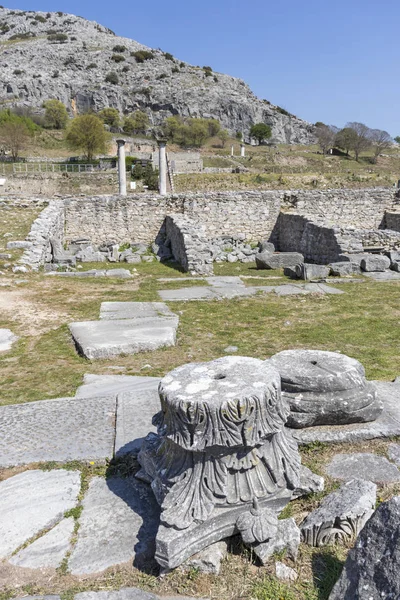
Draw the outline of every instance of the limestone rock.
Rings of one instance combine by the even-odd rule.
[[[281,520],[278,521],[278,529],[275,537],[267,542],[252,545],[252,549],[264,564],[266,564],[270,557],[275,553],[285,550],[287,557],[293,560],[297,560],[298,551],[301,539],[301,533],[293,518]]]
[[[273,254],[266,252],[261,252],[263,253],[256,254],[255,257],[257,269],[276,269],[288,267],[292,267],[303,263],[304,259],[303,255],[295,252],[284,252]]]
[[[303,263],[304,264],[297,265],[295,269],[298,278],[305,280],[318,279],[326,279],[329,275],[330,270],[328,266],[315,264]]]
[[[32,247],[32,242],[28,241],[9,241],[11,242],[7,242],[6,248],[9,249],[28,249]]]
[[[76,505],[81,484],[79,472],[61,470],[47,471],[31,470],[20,474],[0,482],[0,559],[8,556],[24,543],[44,529],[55,525],[63,516],[65,512]]]
[[[352,454],[336,454],[326,468],[326,473],[334,478],[348,481],[355,478],[363,479],[377,483],[392,483],[400,481],[400,471],[394,464],[389,462],[386,458],[370,453],[356,453]]]
[[[393,461],[400,467],[400,446],[399,444],[391,443],[388,449],[388,452],[389,458]]]
[[[345,262],[341,262],[331,263],[329,266],[331,275],[338,277],[342,277],[359,273],[360,271],[360,267],[352,262]]]
[[[12,330],[6,329],[0,329],[0,352],[2,352],[10,350],[12,346],[19,338],[10,331]]]
[[[268,253],[273,254],[275,251],[275,247],[273,243],[267,241],[263,241],[259,243],[259,253]]]
[[[303,465],[301,465],[300,472],[300,481],[299,485],[296,489],[293,494],[293,499],[314,493],[323,492],[325,485],[324,478],[312,472],[310,469]]]
[[[77,262],[85,263],[100,262],[106,262],[106,257],[104,253],[98,251],[92,246],[86,246],[79,251],[76,255]]]
[[[288,566],[281,562],[277,561],[275,564],[275,573],[278,580],[284,581],[293,582],[298,579],[298,575],[296,571]]]
[[[22,550],[16,555],[9,559],[10,563],[16,566],[33,569],[46,568],[58,568],[61,564],[67,553],[71,547],[71,538],[74,531],[75,523],[74,519],[71,517],[67,519],[64,519],[57,525],[47,533]]]
[[[387,269],[389,269],[391,263],[389,258],[385,256],[377,255],[370,255],[365,258],[361,260],[361,270],[368,272],[383,272]]]
[[[310,427],[316,425],[334,425],[373,421],[382,413],[382,404],[378,398],[375,386],[371,383],[366,381],[364,369],[360,363],[354,359],[337,353],[309,350],[287,350],[274,355],[269,361],[280,373],[282,381],[282,394],[289,404],[290,412],[287,425],[294,428]]]
[[[220,541],[206,548],[188,559],[181,567],[182,570],[186,570],[194,568],[200,572],[210,574],[219,575],[221,566],[221,561],[226,557],[228,550],[227,541]]]
[[[74,600],[209,600],[204,598],[200,599],[191,598],[186,596],[171,596],[165,597],[157,596],[152,593],[146,592],[137,588],[123,588],[123,589],[111,591],[102,591],[96,592],[92,591],[79,593],[75,595]],[[47,600],[47,598],[43,599]]]
[[[325,497],[318,508],[307,516],[300,526],[303,540],[309,545],[318,547],[334,543],[338,541],[347,542],[357,536],[374,511],[376,500],[376,485],[370,481],[358,480],[352,480],[343,484],[339,490],[332,493]]]
[[[364,600],[397,599],[400,595],[400,580],[399,576],[400,564],[400,497],[395,497],[387,502],[381,504],[366,524],[360,534],[353,549],[349,553],[340,578],[329,597],[329,600]]]

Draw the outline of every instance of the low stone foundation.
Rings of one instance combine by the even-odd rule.
[[[166,217],[165,226],[165,238],[164,245],[170,248],[173,258],[183,267],[184,271],[194,274],[207,275],[213,274],[212,257],[209,240],[206,238],[204,226],[179,215],[174,214]]]

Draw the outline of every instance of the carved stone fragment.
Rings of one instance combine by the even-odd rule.
[[[276,524],[276,516],[288,502],[299,483],[300,459],[296,444],[284,426],[288,415],[287,405],[282,401],[279,374],[269,363],[255,359],[229,356],[208,363],[185,365],[174,370],[161,381],[159,389],[162,410],[152,419],[158,430],[158,435],[151,434],[146,438],[139,456],[142,469],[150,477],[153,491],[162,509],[160,526],[157,537],[156,559],[163,568],[174,568],[190,556],[215,542],[241,531],[249,543],[262,542],[270,538]]]
[[[375,509],[377,485],[369,481],[359,480],[352,480],[342,485],[340,489],[327,496],[322,502],[318,509],[309,514],[300,526],[303,541],[312,546],[319,547],[339,541],[346,542],[350,541],[357,536]]]

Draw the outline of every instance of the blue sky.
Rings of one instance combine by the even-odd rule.
[[[85,0],[9,1],[3,5],[14,9],[70,12],[98,22],[112,29],[119,35],[131,38],[152,47],[159,47],[180,59],[199,66],[209,65],[216,71],[227,73],[244,79],[256,94],[311,122],[320,121],[341,127],[348,121],[361,121],[373,128],[385,129],[394,136],[400,135],[400,113],[398,109],[400,94],[400,46],[399,42],[400,0],[334,0],[330,2],[321,0],[205,0],[151,0],[146,2]]]

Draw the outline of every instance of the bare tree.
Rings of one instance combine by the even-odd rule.
[[[350,122],[346,124],[346,128],[352,129],[356,134],[352,141],[352,146],[350,149],[354,151],[356,161],[358,161],[360,153],[368,149],[371,145],[370,133],[371,131],[369,127],[362,123],[356,122]]]
[[[378,158],[382,153],[382,152],[388,148],[392,145],[393,141],[389,133],[383,130],[373,129],[375,130],[370,130],[370,138],[374,148],[374,153],[373,162],[376,163]]]
[[[1,125],[0,130],[0,141],[6,148],[10,150],[14,162],[15,162],[26,145],[30,135],[28,129],[24,123],[16,119],[16,120],[6,122]]]
[[[333,147],[335,139],[335,132],[332,127],[321,123],[316,128],[316,136],[320,147],[324,155]]]

